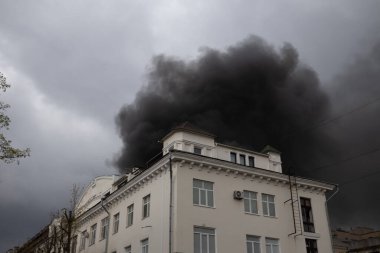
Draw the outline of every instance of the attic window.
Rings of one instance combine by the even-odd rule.
[[[196,154],[201,155],[202,153],[202,148],[197,146],[194,146],[194,154]]]

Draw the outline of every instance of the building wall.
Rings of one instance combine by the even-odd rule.
[[[106,200],[105,204],[110,213],[110,217],[108,252],[125,252],[125,247],[131,246],[133,252],[141,252],[141,240],[148,238],[151,252],[168,252],[169,210],[169,175],[168,168],[165,168],[143,184],[140,180],[153,171],[150,170],[143,173],[144,175],[137,176],[129,186],[121,190],[125,192],[126,189],[135,188],[127,193],[121,198],[122,194],[117,192],[113,195],[120,195],[119,199],[110,204],[111,200]],[[90,253],[103,253],[105,249],[106,239],[100,240],[101,224],[101,220],[108,215],[103,209],[98,209],[95,214],[83,222],[79,224],[78,231],[78,237],[77,252]],[[80,238],[80,232],[86,230],[90,233],[90,227],[96,223],[97,228],[95,244],[89,246],[89,238],[87,238],[85,250],[79,252]],[[143,197],[147,196],[150,193],[150,216],[142,220],[142,209]],[[133,225],[127,227],[127,208],[130,204],[134,204],[134,212]],[[113,217],[116,213],[120,213],[119,224],[119,232],[113,235]],[[80,219],[85,220],[84,216]]]
[[[193,252],[193,231],[195,226],[215,228],[218,253],[231,252],[246,252],[246,235],[261,236],[261,250],[265,253],[265,237],[279,238],[281,252],[306,252],[305,235],[295,237],[287,235],[294,231],[292,212],[290,204],[284,204],[290,197],[289,185],[272,183],[258,179],[254,179],[223,172],[219,172],[195,165],[183,164],[175,164],[175,190],[178,194],[176,196],[175,225],[174,252]],[[313,239],[317,239],[319,252],[328,253],[332,252],[325,208],[325,197],[323,193],[318,194],[306,191],[300,190],[299,195],[311,199],[315,224],[316,233],[308,235]],[[193,205],[193,178],[214,182],[214,208],[201,207]],[[244,204],[242,200],[235,200],[232,193],[236,190],[246,190],[258,192],[258,215],[244,213]],[[261,193],[271,194],[275,196],[276,217],[264,217],[262,212]]]

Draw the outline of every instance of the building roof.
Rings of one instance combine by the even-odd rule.
[[[198,134],[209,137],[213,138],[217,137],[215,135],[204,130],[194,125],[187,121],[176,126],[165,136],[160,140],[163,141],[176,132],[178,132],[182,131],[191,133]]]
[[[271,152],[281,154],[281,152],[273,147],[269,145],[267,145],[262,149],[261,153],[266,153]]]

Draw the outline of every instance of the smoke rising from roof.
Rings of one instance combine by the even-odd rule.
[[[157,142],[175,126],[186,121],[217,135],[218,142],[242,146],[258,150],[269,144],[282,151],[285,170],[294,171],[298,174],[341,184],[341,191],[330,204],[333,226],[355,225],[380,226],[377,216],[380,211],[380,203],[372,198],[380,195],[378,184],[380,176],[379,170],[380,164],[379,156],[380,146],[379,132],[380,124],[380,43],[376,44],[368,54],[358,58],[329,84],[321,88],[316,72],[299,61],[297,52],[291,44],[286,44],[278,50],[259,37],[251,36],[224,51],[204,48],[194,61],[186,61],[161,55],[154,58],[148,77],[148,82],[137,95],[134,103],[124,106],[120,111],[116,119],[124,146],[121,153],[115,160],[115,164],[121,172],[135,165],[143,165],[161,150],[161,144]],[[342,116],[334,119],[335,115]]]
[[[299,132],[326,117],[329,112],[329,102],[327,94],[322,91],[316,74],[311,68],[299,62],[298,54],[294,47],[287,43],[278,50],[259,37],[251,36],[222,52],[208,48],[202,49],[199,57],[191,62],[161,55],[154,58],[149,74],[148,82],[137,95],[134,103],[124,106],[119,113],[116,120],[124,146],[122,152],[115,162],[121,171],[136,165],[143,165],[161,150],[161,144],[157,142],[173,127],[185,121],[189,122],[216,135],[219,142],[243,146],[259,150],[269,144],[284,152],[287,159],[295,166],[300,162],[299,156],[308,157],[307,161],[313,161],[315,150],[321,140],[321,134],[316,138],[315,133]],[[298,131],[297,135],[285,136]]]

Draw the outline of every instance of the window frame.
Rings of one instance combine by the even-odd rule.
[[[113,215],[113,234],[114,234],[118,233],[119,229],[120,217],[120,212],[119,212]]]
[[[85,248],[86,240],[86,236],[87,230],[83,230],[85,231],[82,231],[80,241],[79,247],[79,251],[83,251]]]
[[[248,156],[248,166],[251,167],[255,167],[255,157],[253,156]]]
[[[140,241],[141,245],[141,252],[144,253],[149,253],[149,238],[146,238]]]
[[[278,238],[274,238],[266,237],[265,240],[265,245],[266,253],[276,253],[276,251],[273,251],[273,249],[276,245],[277,247],[278,248],[277,253],[280,253],[280,243]],[[270,247],[270,251],[268,251],[268,246]]]
[[[193,247],[194,253],[215,253],[217,252],[217,248],[216,235],[215,228],[204,227],[194,226],[193,233]],[[204,236],[206,236],[206,242],[207,248],[206,252],[203,252],[202,247]],[[213,252],[212,250],[210,242],[211,242],[210,237],[212,238],[213,236],[213,244],[214,242],[213,248]],[[199,239],[199,244],[198,242],[199,248],[197,252],[196,245],[196,241],[198,237]],[[200,234],[197,237],[196,234]]]
[[[193,153],[198,155],[202,155],[202,147],[194,145],[193,149]]]
[[[246,235],[246,241],[247,253],[257,253],[261,253],[261,238],[260,236],[252,235]],[[258,246],[258,252],[255,251],[255,244],[259,245]],[[252,251],[252,252],[249,251],[249,244],[250,244]],[[252,240],[252,238],[258,239],[256,240]]]
[[[239,164],[245,166],[246,166],[246,155],[244,154],[239,154]]]
[[[134,208],[134,203],[130,204],[127,208],[127,227],[132,226],[133,224]]]
[[[258,193],[256,192],[245,190],[244,189],[243,193],[244,211],[245,213],[258,215],[259,214],[258,205]],[[255,203],[256,212],[253,212],[253,209]],[[248,203],[248,207],[249,211],[247,211],[247,208],[246,203]],[[251,196],[254,195],[255,197]],[[247,196],[248,195],[250,196]]]
[[[215,204],[214,203],[214,182],[193,178],[193,205],[198,206],[212,208],[214,208]],[[211,184],[211,189],[207,188],[205,183],[210,184]],[[200,187],[196,186],[196,182],[198,182],[202,185]],[[204,198],[205,204],[202,204],[202,195]],[[197,197],[198,202],[196,204],[196,201],[195,196],[198,195],[198,199]],[[204,195],[201,194],[204,193]]]
[[[318,247],[317,240],[315,239],[305,238],[306,252],[309,253],[318,253]]]
[[[100,241],[107,238],[108,237],[109,229],[109,216],[106,217],[101,220],[101,228]]]
[[[144,197],[143,198],[142,205],[143,203],[142,208],[142,219],[148,218],[150,215],[150,205],[151,195],[149,194]]]
[[[268,217],[276,217],[275,197],[275,195],[268,194],[264,193],[261,194],[262,200],[262,202],[263,216]],[[273,206],[273,214],[271,214],[271,206]],[[273,197],[273,201],[271,201],[270,202],[269,197]],[[264,198],[265,195],[265,200]]]
[[[300,197],[301,207],[301,211],[303,227],[304,232],[315,233],[315,226],[312,209],[311,200],[310,198]]]
[[[90,228],[89,246],[93,245],[94,243],[95,245],[96,237],[97,223],[96,223],[94,224],[93,224]]]
[[[235,152],[230,152],[230,161],[233,163],[237,163],[237,153]]]

